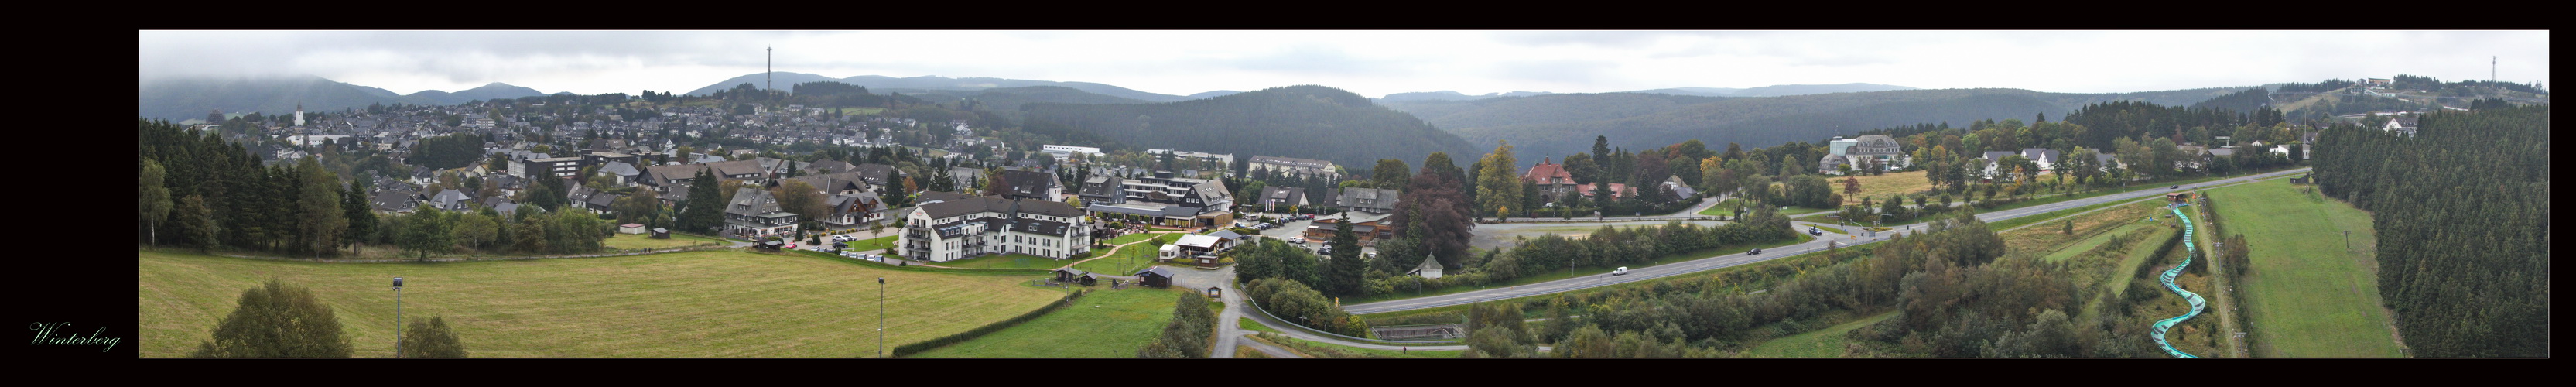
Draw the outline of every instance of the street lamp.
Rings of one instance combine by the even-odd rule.
[[[880,315],[878,319],[879,327],[877,331],[879,337],[878,348],[878,357],[884,358],[884,327],[883,323],[884,307],[885,280],[882,276],[876,280],[880,285]]]
[[[402,277],[394,277],[392,287],[396,294],[397,304],[396,323],[396,342],[394,356],[400,358],[401,338],[402,329],[401,322],[401,291],[403,287],[403,281]]]

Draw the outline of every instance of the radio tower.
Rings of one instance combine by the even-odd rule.
[[[2497,61],[2497,57],[2491,55],[2491,77],[2490,82],[2493,83],[2497,81],[2496,72]]]
[[[774,48],[770,47],[765,47],[765,52],[767,52],[767,61],[765,65],[764,82],[764,89],[769,90],[774,90]]]

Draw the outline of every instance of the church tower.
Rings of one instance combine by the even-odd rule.
[[[299,102],[294,115],[294,125],[300,127],[305,125],[304,113]]]

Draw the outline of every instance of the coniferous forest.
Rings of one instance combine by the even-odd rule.
[[[2378,239],[2379,288],[2405,342],[2418,357],[2550,357],[2550,234],[2549,109],[2546,104],[2459,113],[2445,112],[2423,116],[2416,138],[2394,132],[2347,127],[2325,130],[2320,136],[2315,163],[2320,187],[2325,193],[2371,212]]]

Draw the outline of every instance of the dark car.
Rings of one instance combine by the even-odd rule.
[[[1755,248],[1750,250],[1747,254],[1748,255],[1757,255],[1761,253],[1763,249],[1757,248]]]
[[[1823,233],[1820,229],[1814,228],[1811,227],[1808,231],[1809,234],[1819,236]]]

